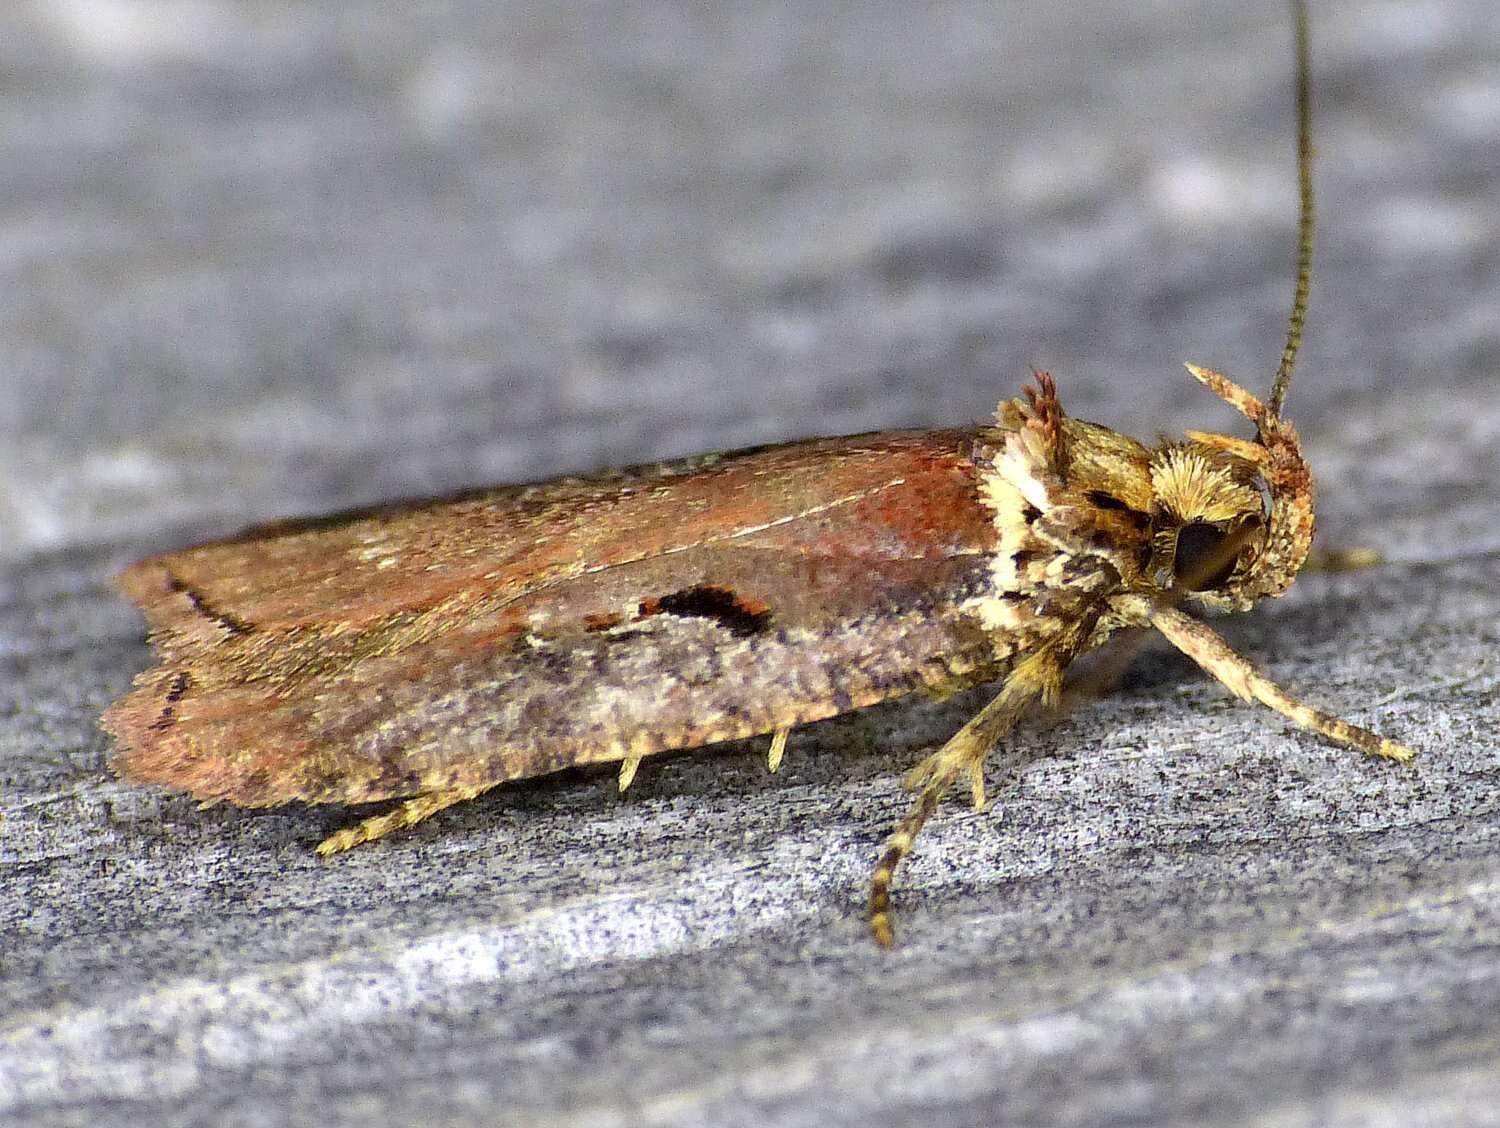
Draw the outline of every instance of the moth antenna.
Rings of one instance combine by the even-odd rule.
[[[1289,387],[1305,324],[1310,288],[1314,231],[1314,197],[1312,171],[1310,34],[1306,0],[1292,0],[1295,34],[1296,78],[1297,156],[1299,191],[1299,250],[1293,302],[1288,322],[1286,341],[1266,406],[1273,417],[1279,416]]]

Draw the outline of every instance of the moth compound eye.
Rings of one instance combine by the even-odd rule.
[[[1195,521],[1184,525],[1179,531],[1174,554],[1174,569],[1176,577],[1192,591],[1209,591],[1222,586],[1233,572],[1238,556],[1237,547],[1228,544],[1229,537],[1226,531],[1208,523]]]

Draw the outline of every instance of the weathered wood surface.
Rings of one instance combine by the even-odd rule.
[[[128,559],[263,518],[795,435],[980,419],[1036,366],[1052,369],[1072,411],[1142,435],[1231,421],[1176,365],[1192,358],[1259,385],[1274,368],[1293,261],[1289,30],[1283,6],[1231,4],[736,4],[710,14],[693,5],[136,4],[12,4],[0,12],[0,271],[0,1122],[54,1124],[433,1124],[1494,1123],[1500,1102],[1500,792],[1496,647],[1500,618],[1500,167],[1493,5],[1463,0],[1420,12],[1353,0],[1316,6],[1322,236],[1310,334],[1291,406],[1321,476],[1325,542],[1384,549],[1385,567],[1317,577],[1224,631],[1287,685],[1419,748],[1415,770],[1365,763],[1237,703],[1168,652],[1147,651],[1122,690],[1019,742],[1038,756],[985,815],[945,809],[898,885],[899,950],[874,949],[861,916],[869,865],[902,800],[897,774],[959,723],[974,700],[886,708],[796,733],[780,776],[766,776],[757,745],[648,764],[623,802],[606,772],[515,786],[331,864],[309,853],[339,812],[214,810],[112,780],[94,717],[148,661],[139,619],[105,584]]]

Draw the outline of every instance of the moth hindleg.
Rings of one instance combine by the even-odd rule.
[[[413,797],[391,811],[365,819],[359,823],[330,835],[315,848],[318,855],[326,857],[375,840],[391,832],[411,827],[449,806],[474,798],[493,787],[496,783],[486,783],[479,785],[470,785],[430,792]]]

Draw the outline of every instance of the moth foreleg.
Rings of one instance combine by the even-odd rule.
[[[894,939],[890,918],[890,885],[895,870],[911,850],[916,837],[948,789],[964,773],[970,776],[974,806],[981,810],[986,802],[983,775],[984,759],[997,743],[1012,731],[1027,707],[1037,698],[1055,699],[1064,669],[1061,661],[1048,647],[1024,659],[1010,673],[999,694],[932,755],[917,765],[902,781],[909,790],[920,790],[916,802],[889,837],[872,877],[869,907],[870,926],[876,942],[890,948]]]
[[[1416,753],[1410,748],[1296,700],[1258,671],[1252,663],[1235,653],[1221,637],[1204,623],[1174,608],[1159,608],[1150,615],[1151,623],[1176,646],[1241,699],[1259,701],[1297,724],[1345,745],[1370,754],[1402,762],[1410,760]]]
[[[339,831],[323,840],[315,849],[317,854],[325,857],[374,840],[394,831],[411,827],[445,808],[475,797],[493,787],[496,783],[486,783],[479,785],[470,785],[422,794],[406,801],[392,811],[368,818],[355,825]]]

